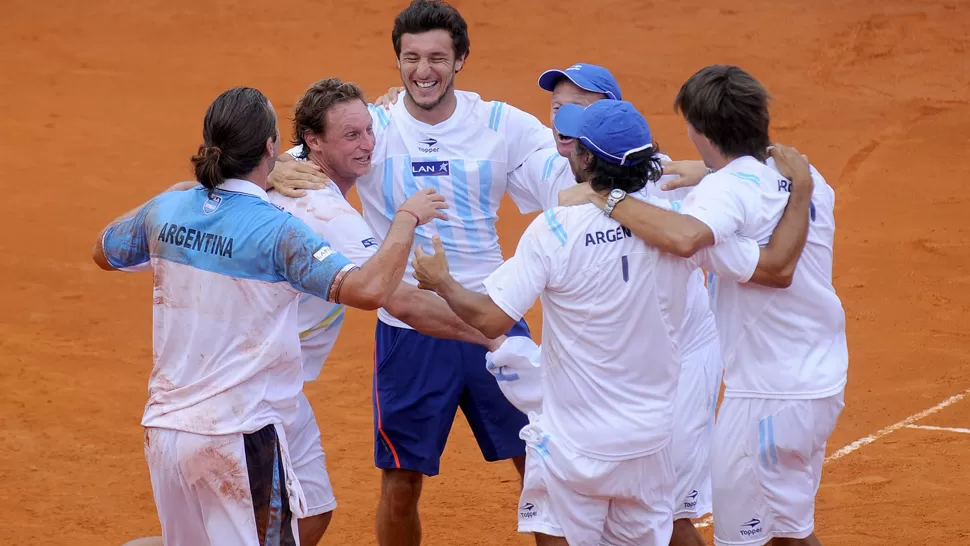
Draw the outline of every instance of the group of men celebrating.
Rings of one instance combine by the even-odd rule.
[[[360,269],[389,243],[401,212],[414,215],[412,256],[379,303],[373,382],[375,464],[383,473],[375,533],[380,546],[416,546],[422,541],[418,506],[424,476],[435,476],[454,417],[460,406],[487,461],[512,460],[522,478],[518,530],[533,534],[538,545],[705,545],[691,520],[713,512],[715,544],[814,544],[814,506],[826,444],[842,408],[848,360],[842,306],[832,286],[833,190],[797,150],[769,142],[768,94],[752,76],[736,66],[703,67],[682,86],[674,102],[703,161],[672,161],[662,154],[647,123],[606,68],[585,63],[542,73],[538,86],[551,93],[550,127],[511,105],[454,88],[469,51],[467,24],[457,10],[442,1],[415,0],[395,19],[392,37],[403,86],[370,105],[358,86],[332,78],[313,83],[294,107],[294,142],[269,171],[266,200],[300,220],[331,247],[319,260],[336,252]],[[294,517],[259,522],[267,514],[255,508],[250,544],[319,544],[336,506],[313,407],[301,391],[292,411],[279,419],[284,510]],[[297,330],[304,381],[315,381],[338,336],[346,304],[301,288]],[[499,203],[507,193],[522,213],[541,211],[519,240],[514,256],[503,262],[495,225]],[[434,217],[407,207],[422,190],[442,197],[448,212]],[[533,343],[523,317],[539,298],[543,304],[542,344]],[[168,499],[155,492],[166,544],[175,544],[177,519],[163,517]],[[100,251],[114,270],[129,264],[111,256],[109,229]],[[185,502],[210,503],[234,500],[192,495],[188,484]],[[345,198],[355,184],[363,207],[362,216]],[[193,544],[218,543],[211,527]],[[725,393],[715,423],[714,415],[723,374]],[[297,533],[272,532],[271,525],[296,527]],[[205,206],[214,211],[222,202],[210,196]]]

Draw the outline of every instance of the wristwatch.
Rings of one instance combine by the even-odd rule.
[[[605,208],[603,209],[606,216],[611,217],[612,212],[616,205],[625,198],[627,194],[624,190],[618,189],[613,189],[609,194],[607,199]]]

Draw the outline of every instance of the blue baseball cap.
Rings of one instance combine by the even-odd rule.
[[[620,88],[615,78],[606,68],[594,64],[577,63],[563,70],[555,69],[548,70],[541,74],[538,81],[539,87],[547,91],[552,92],[560,78],[565,77],[579,87],[587,91],[606,94],[612,100],[622,100]]]
[[[554,118],[554,126],[562,135],[573,138],[578,138],[595,155],[608,162],[620,165],[632,165],[638,163],[627,160],[629,155],[653,147],[652,135],[647,121],[629,101],[599,100],[587,107],[573,104],[561,105]]]

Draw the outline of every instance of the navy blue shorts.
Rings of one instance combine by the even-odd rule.
[[[375,463],[378,468],[413,470],[428,476],[438,475],[440,459],[459,406],[473,432],[486,461],[496,461],[524,455],[526,446],[519,436],[520,431],[529,420],[505,398],[492,375],[486,368],[485,357],[487,350],[482,346],[454,340],[434,338],[410,329],[398,328],[378,321],[376,329],[375,372],[373,386],[375,441]],[[509,331],[508,336],[531,336],[525,321],[520,321]]]
[[[260,544],[270,544],[274,546],[296,546],[296,541],[291,526],[292,513],[289,506],[285,472],[278,438],[274,425],[270,424],[250,434],[243,434],[246,460],[253,503],[257,535]]]

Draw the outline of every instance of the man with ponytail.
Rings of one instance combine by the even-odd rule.
[[[256,89],[239,87],[224,92],[208,107],[203,128],[204,143],[192,160],[201,188],[165,192],[115,220],[103,230],[93,250],[93,261],[106,271],[152,269],[154,274],[153,341],[154,368],[149,381],[149,397],[142,421],[145,431],[145,449],[165,544],[226,545],[297,544],[297,520],[306,510],[306,500],[291,464],[283,423],[293,419],[304,382],[295,312],[302,293],[362,309],[379,309],[401,282],[416,227],[443,217],[444,200],[431,189],[418,192],[398,209],[383,245],[368,262],[358,267],[300,221],[268,202],[268,176],[279,152],[279,133],[276,116],[267,98]]]

